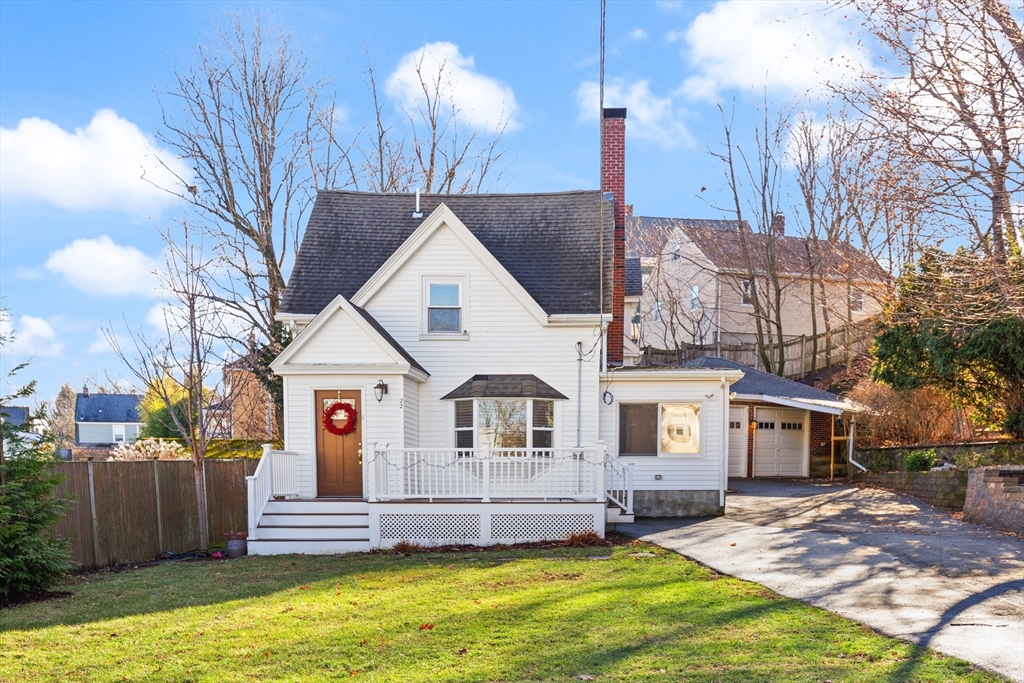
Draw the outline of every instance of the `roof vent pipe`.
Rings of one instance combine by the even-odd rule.
[[[416,219],[423,218],[423,213],[420,207],[420,201],[421,189],[416,189],[416,201],[415,210],[412,214],[412,218]]]

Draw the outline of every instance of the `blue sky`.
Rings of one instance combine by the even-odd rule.
[[[226,10],[259,11],[291,31],[310,56],[314,72],[332,80],[352,132],[369,119],[368,97],[360,79],[367,48],[381,77],[391,76],[407,56],[419,50],[445,50],[462,68],[463,97],[484,109],[495,92],[514,102],[515,128],[504,138],[511,162],[500,190],[537,192],[597,187],[597,111],[588,98],[598,75],[598,2],[589,2],[242,3],[188,2],[48,3],[4,2],[0,6],[0,295],[10,315],[2,324],[18,331],[18,339],[0,361],[5,368],[31,357],[26,377],[40,379],[40,398],[50,400],[64,380],[79,388],[86,379],[125,375],[99,331],[105,326],[144,325],[159,299],[150,271],[159,264],[161,245],[158,231],[177,211],[162,194],[138,180],[138,169],[161,151],[154,137],[161,121],[157,94],[169,87],[174,68],[187,65],[191,51]],[[720,217],[710,206],[723,194],[722,171],[707,151],[721,133],[716,100],[735,101],[741,128],[751,103],[766,88],[771,100],[810,108],[805,94],[846,59],[861,60],[850,25],[813,2],[608,2],[605,106],[627,106],[627,200],[639,215]]]

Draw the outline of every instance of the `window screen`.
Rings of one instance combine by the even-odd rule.
[[[619,454],[626,456],[655,456],[657,452],[658,426],[658,404],[620,404],[620,421]]]

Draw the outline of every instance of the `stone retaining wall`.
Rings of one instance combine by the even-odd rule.
[[[1001,466],[970,469],[964,509],[964,520],[976,524],[982,524],[1024,536],[1024,468]]]
[[[852,481],[870,484],[907,493],[935,506],[956,510],[964,509],[968,480],[967,472],[958,471],[914,472],[894,472],[886,473],[864,472],[854,469]]]
[[[1002,441],[958,444],[940,444],[884,448],[856,449],[854,458],[863,465],[873,472],[886,472],[903,469],[903,458],[910,452],[921,450],[934,450],[938,462],[955,463],[958,455],[968,453],[979,453],[987,455],[997,455],[1002,453],[1003,457],[1012,458],[1024,457],[1024,441]]]

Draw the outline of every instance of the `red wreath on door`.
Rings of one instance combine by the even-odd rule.
[[[342,436],[350,434],[355,431],[357,424],[357,415],[355,407],[351,404],[338,401],[332,404],[325,409],[322,421],[324,428],[333,434]],[[346,422],[340,427],[333,422],[333,416],[339,412],[344,412],[347,418]]]

